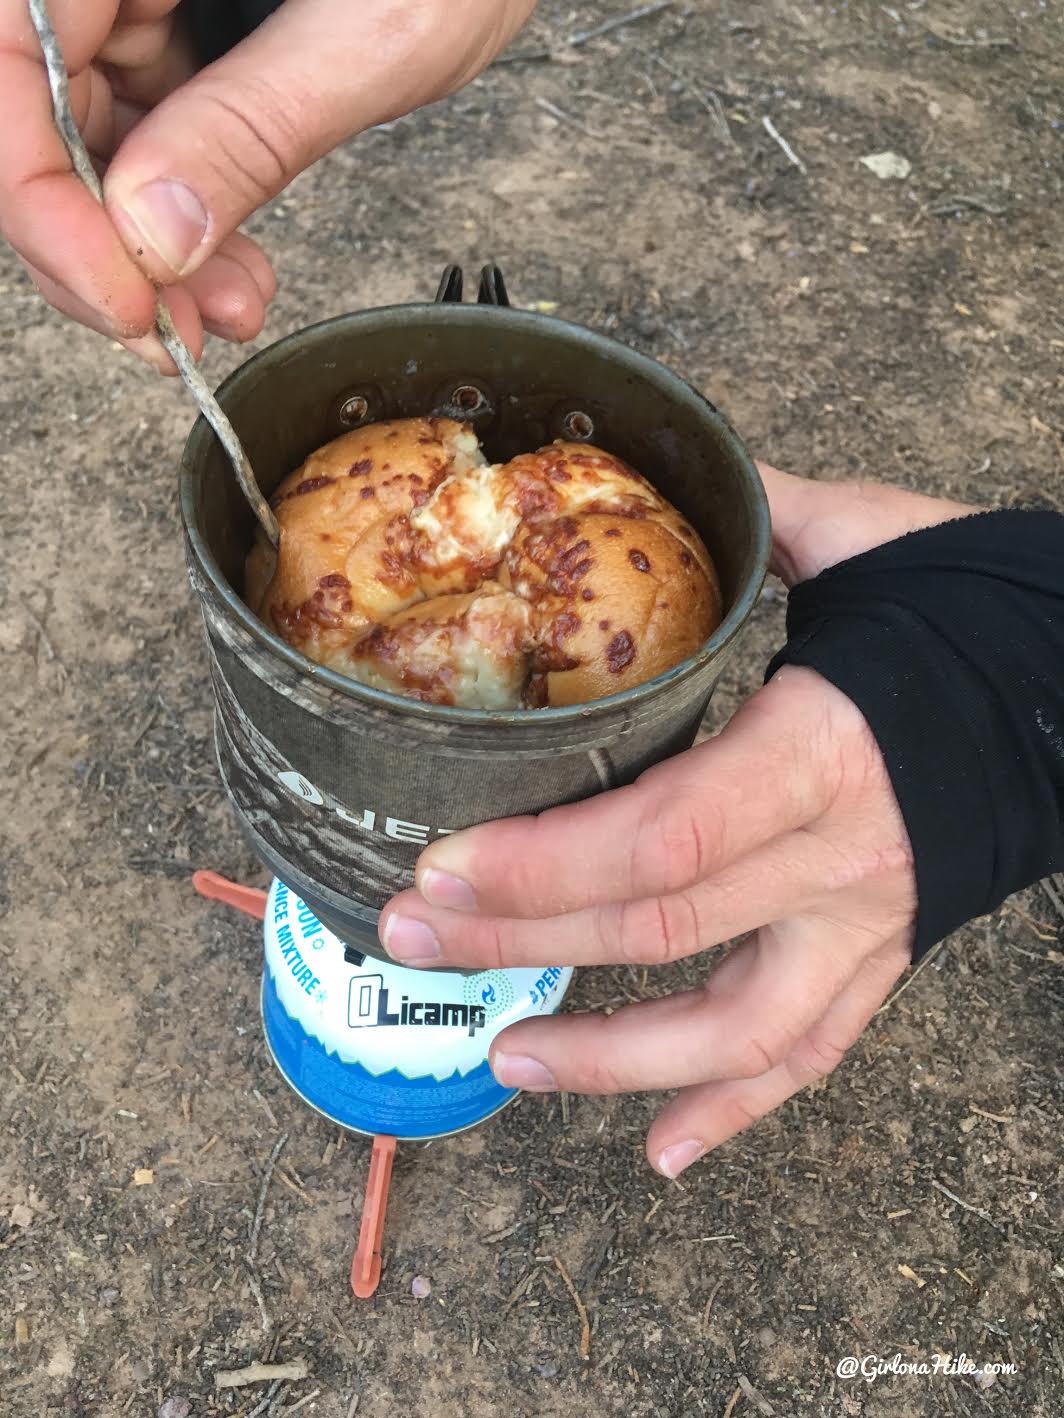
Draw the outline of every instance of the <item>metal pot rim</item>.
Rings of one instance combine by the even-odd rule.
[[[201,415],[188,435],[180,463],[180,510],[186,538],[200,570],[216,596],[245,631],[265,649],[311,681],[344,697],[432,721],[479,725],[544,722],[556,724],[607,714],[623,705],[637,705],[699,670],[706,660],[719,655],[740,630],[758,598],[767,570],[771,539],[771,524],[766,494],[753,460],[725,417],[699,391],[665,366],[605,335],[564,319],[510,307],[458,304],[406,303],[352,312],[312,324],[281,338],[234,370],[217,389],[218,401],[225,407],[226,395],[263,365],[283,361],[285,348],[309,335],[339,329],[357,334],[359,328],[378,326],[383,320],[415,316],[429,324],[446,326],[464,322],[517,329],[533,327],[546,334],[608,350],[611,356],[643,377],[671,388],[680,400],[694,397],[703,403],[747,477],[753,535],[745,584],[715,632],[694,654],[655,678],[616,694],[577,705],[500,711],[433,705],[366,686],[308,659],[267,628],[229,584],[196,524],[194,513],[193,468],[205,441],[215,436]]]

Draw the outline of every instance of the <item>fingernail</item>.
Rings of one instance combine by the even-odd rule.
[[[440,957],[440,946],[435,934],[427,924],[412,918],[394,915],[387,920],[381,939],[385,949],[392,958],[405,965],[417,966],[433,963]]]
[[[422,896],[430,905],[460,911],[474,912],[477,908],[476,895],[468,882],[457,876],[431,868],[426,868],[421,874],[418,888]]]
[[[184,274],[193,256],[206,237],[209,223],[208,213],[194,192],[182,182],[159,178],[140,187],[125,203],[123,209],[145,245],[151,248],[163,262],[179,275]]]
[[[497,1053],[494,1057],[491,1066],[494,1077],[502,1086],[535,1091],[549,1091],[557,1089],[557,1085],[553,1075],[542,1063],[528,1056],[512,1055]]]
[[[669,1179],[673,1179],[703,1155],[707,1149],[702,1142],[693,1139],[671,1145],[662,1151],[658,1158],[658,1170]]]

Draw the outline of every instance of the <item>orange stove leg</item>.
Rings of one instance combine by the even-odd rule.
[[[206,870],[198,870],[192,874],[192,887],[204,898],[220,901],[252,917],[263,920],[266,914],[267,892],[235,883],[215,872]]]
[[[358,1243],[351,1268],[351,1287],[355,1296],[362,1299],[371,1297],[379,1284],[382,1263],[381,1248],[396,1141],[394,1135],[376,1134],[373,1140],[367,1184]]]

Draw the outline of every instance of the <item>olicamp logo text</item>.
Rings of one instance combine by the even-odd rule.
[[[373,809],[364,809],[356,813],[338,805],[330,806],[319,789],[301,774],[292,770],[278,773],[278,780],[294,795],[306,803],[316,806],[324,806],[345,822],[368,832],[381,834],[393,840],[426,845],[432,836],[450,835],[455,829],[436,827],[406,820],[380,813]]]
[[[352,1028],[385,1027],[403,1026],[465,1028],[470,1038],[486,1024],[486,1012],[483,1006],[460,1002],[415,1000],[404,994],[397,1002],[393,1000],[380,975],[352,977],[349,988],[348,1025]]]

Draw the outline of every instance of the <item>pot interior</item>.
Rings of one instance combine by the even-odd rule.
[[[761,584],[768,552],[768,515],[760,480],[749,456],[725,418],[683,380],[657,363],[585,328],[528,312],[480,305],[404,305],[343,316],[292,334],[250,360],[221,386],[218,397],[241,437],[265,496],[313,450],[360,422],[433,413],[469,417],[490,460],[503,460],[561,437],[584,438],[625,459],[661,491],[700,533],[717,565],[727,622],[744,618]],[[189,438],[182,463],[181,502],[192,553],[236,616],[262,630],[241,602],[243,567],[254,524],[217,439],[201,418]]]

